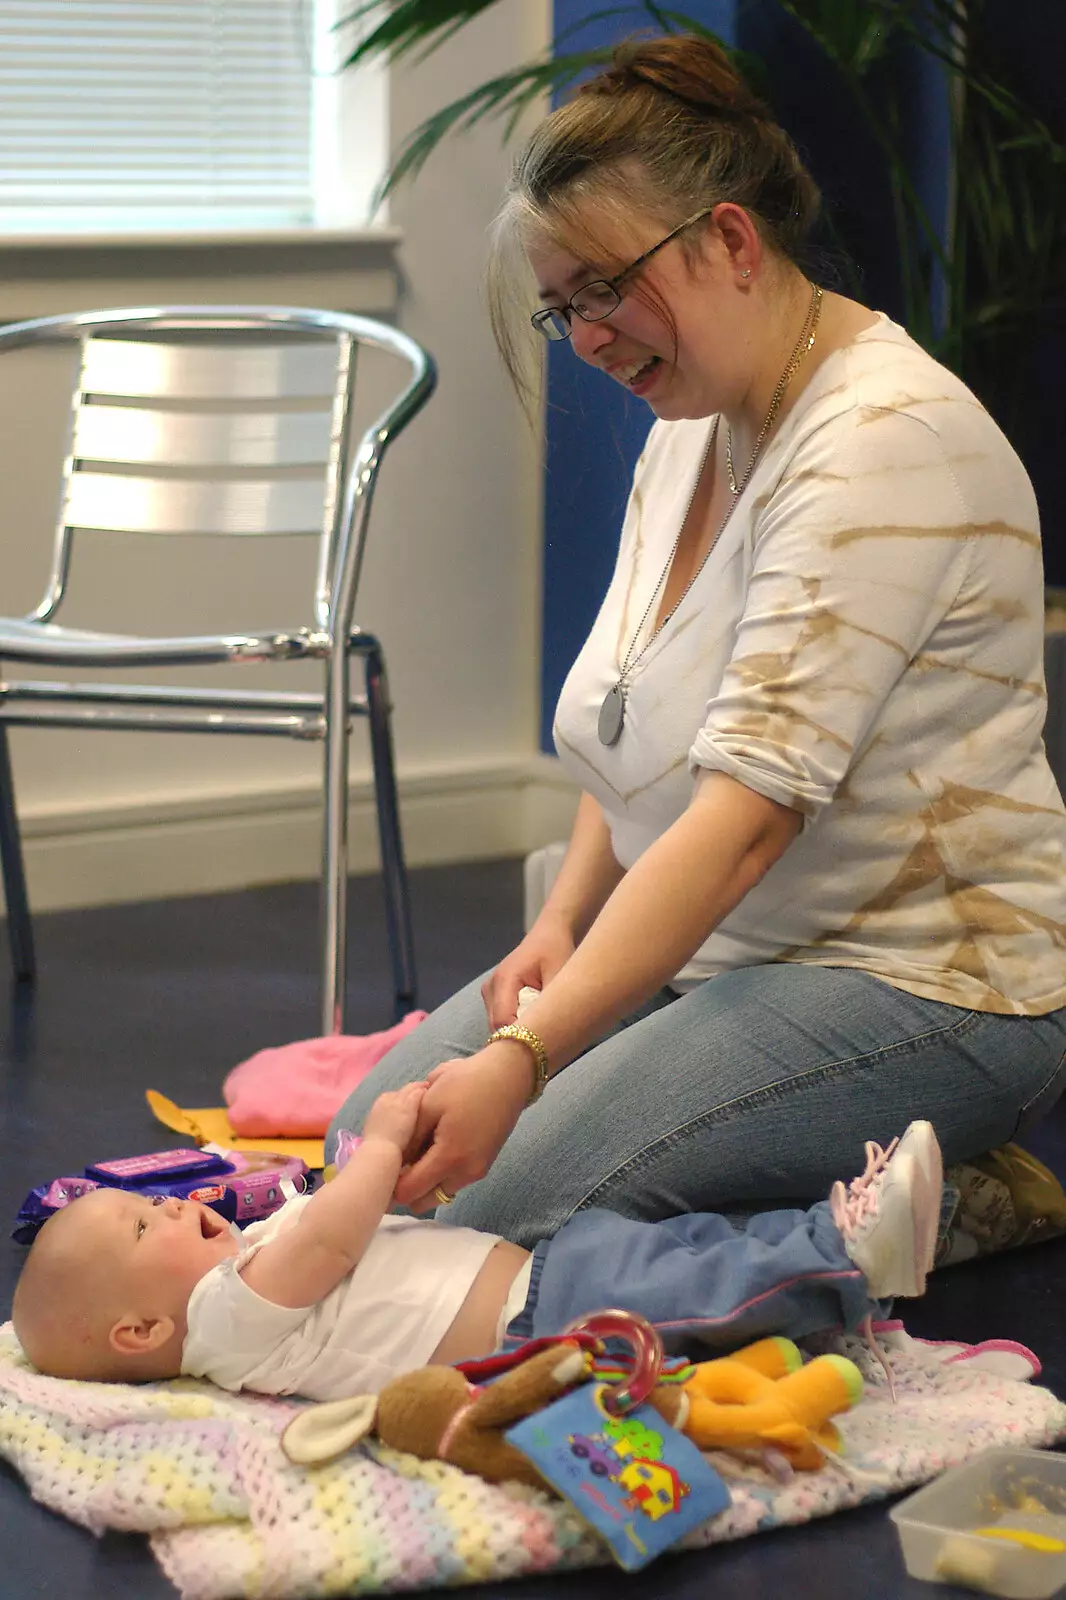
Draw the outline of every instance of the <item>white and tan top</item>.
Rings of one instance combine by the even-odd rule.
[[[627,869],[686,809],[698,769],[715,769],[802,813],[806,824],[792,846],[696,953],[676,981],[683,987],[727,970],[776,960],[859,968],[918,995],[981,1011],[1039,1014],[1066,1004],[1066,813],[1044,753],[1043,590],[1038,513],[1028,476],[1002,433],[966,387],[883,315],[851,344],[827,356],[772,440],[700,576],[631,674],[622,738],[608,749],[597,738],[597,720],[685,515],[714,418],[654,424],[637,466],[614,575],[595,625],[564,686],[556,715],[555,742],[565,769],[603,807],[618,860]]]

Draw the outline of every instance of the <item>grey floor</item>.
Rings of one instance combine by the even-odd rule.
[[[148,1113],[142,1091],[151,1086],[188,1105],[219,1103],[221,1081],[231,1066],[257,1048],[311,1035],[317,1031],[316,896],[311,886],[297,885],[238,894],[43,916],[36,923],[41,978],[33,996],[13,989],[0,1003],[0,1201],[10,1217],[29,1187],[94,1160],[165,1147],[176,1142]],[[595,1600],[627,1595],[669,1600],[819,1596],[819,1600],[918,1600],[935,1592],[905,1577],[883,1505],[702,1553],[666,1559],[632,1578],[609,1568],[583,1575],[529,1580],[466,1591],[485,1600]],[[1066,1241],[939,1274],[906,1319],[913,1333],[967,1339],[1010,1337],[1029,1343],[1045,1362],[1045,1381],[1066,1398],[1066,1246]],[[129,1596],[131,1600],[172,1600],[174,1594],[139,1537],[112,1535],[99,1541],[32,1503],[15,1473],[0,1464],[0,1600]],[[412,887],[423,1004],[430,1007],[498,958],[520,935],[521,864],[506,861],[415,872]],[[353,879],[348,1030],[359,1034],[388,1025],[391,1011],[380,896],[374,879]],[[1054,1113],[1029,1143],[1060,1173],[1066,1172],[1066,1114]],[[12,1243],[0,1246],[0,1319],[6,1318],[21,1251]],[[944,1600],[963,1592],[940,1587]]]

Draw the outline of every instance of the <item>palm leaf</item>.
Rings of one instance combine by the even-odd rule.
[[[384,54],[393,62],[419,48],[426,55],[442,45],[460,29],[494,4],[498,0],[393,0],[362,0],[334,26],[359,25],[387,9],[387,14],[350,53],[343,65],[354,66]],[[614,17],[642,15],[664,31],[670,31],[664,20],[665,14],[655,0],[632,0],[629,4],[614,5],[585,16],[555,37],[555,45],[594,22]]]
[[[875,63],[883,58],[911,12],[923,0],[777,0],[780,7],[798,23],[829,59],[849,77],[865,75]]]
[[[384,53],[394,62],[419,47],[431,51],[444,43],[456,32],[494,4],[498,0],[392,0],[362,0],[336,22],[335,29],[350,25],[363,26],[374,16],[386,13],[347,57],[344,66],[356,66]]]
[[[452,132],[468,130],[487,118],[504,118],[504,139],[510,138],[523,112],[542,95],[559,93],[591,69],[603,66],[612,58],[611,46],[561,54],[554,52],[489,80],[426,118],[403,141],[373,199],[376,207],[402,182],[417,175],[440,142]],[[388,53],[391,59],[423,42],[433,50],[453,29],[449,28],[430,42],[431,33],[445,27],[439,13],[450,8],[447,0],[402,0],[390,21],[398,21],[400,11],[407,10],[406,28],[394,30],[387,38],[379,30],[359,47],[348,64],[374,53]],[[557,37],[555,45],[590,22],[642,11],[670,32],[679,27],[715,39],[742,71],[753,65],[745,53],[732,49],[702,24],[680,13],[668,12],[650,0],[639,5],[605,7]],[[460,8],[482,10],[495,0],[459,0]],[[374,10],[381,0],[369,0],[361,11]]]
[[[1021,129],[1019,136],[1029,143],[1046,146],[1049,154],[1059,160],[1066,158],[1066,149],[1039,117],[1006,86],[984,71],[971,68],[952,45],[945,45],[907,22],[900,22],[901,32],[939,62],[971,91],[987,103],[992,110]]]
[[[601,48],[537,61],[492,78],[434,113],[415,128],[402,144],[375,196],[375,205],[379,203],[405,179],[416,176],[443,138],[454,131],[467,130],[489,117],[506,117],[505,130],[509,136],[525,108],[545,93],[565,88],[585,71],[602,65],[611,58],[610,48]]]

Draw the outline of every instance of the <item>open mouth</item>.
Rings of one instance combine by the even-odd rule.
[[[200,1209],[200,1229],[202,1237],[209,1240],[215,1238],[226,1226],[225,1222],[218,1214],[203,1205]]]
[[[632,389],[639,388],[652,374],[661,363],[661,359],[656,355],[642,362],[636,362],[615,369],[613,375],[626,386]]]

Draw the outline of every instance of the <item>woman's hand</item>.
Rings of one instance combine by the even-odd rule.
[[[499,965],[481,987],[490,1032],[516,1021],[519,991],[527,985],[541,992],[574,953],[575,943],[572,927],[561,917],[545,910],[522,941]]]
[[[491,1166],[529,1100],[532,1084],[530,1053],[523,1045],[503,1040],[467,1058],[441,1063],[429,1076],[409,1154],[418,1157],[402,1175],[396,1190],[396,1202],[420,1213],[441,1204],[435,1191],[438,1187],[453,1197],[460,1189],[481,1179]]]

